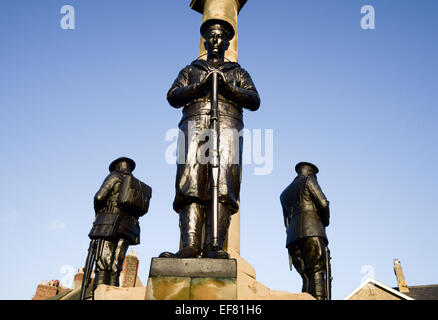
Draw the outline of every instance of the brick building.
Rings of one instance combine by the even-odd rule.
[[[70,289],[61,286],[59,280],[50,280],[52,281],[48,281],[40,282],[40,283],[37,287],[36,293],[32,299],[33,300],[44,300],[51,297],[55,296],[59,294],[62,294],[70,290]]]
[[[38,285],[36,292],[32,300],[77,300],[79,299],[82,282],[84,274],[83,268],[80,268],[74,277],[73,288],[67,288],[60,286],[60,282],[58,280],[46,281]],[[126,255],[121,276],[120,287],[124,288],[139,287],[143,287],[138,275],[139,260],[137,256],[137,253],[130,250],[129,254]],[[88,286],[90,290],[92,285]]]

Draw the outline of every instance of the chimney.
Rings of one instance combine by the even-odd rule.
[[[84,270],[85,269],[81,268],[77,271],[79,272],[74,276],[73,289],[77,289],[81,287],[82,285],[83,278],[84,274]]]
[[[58,288],[54,285],[54,281],[49,281],[45,280],[42,284],[41,281],[37,288],[36,292],[32,300],[44,300],[48,298],[52,297],[58,294]]]
[[[123,269],[121,275],[121,287],[135,287],[137,282],[137,276],[139,264],[139,260],[137,256],[137,252],[132,252],[134,251],[130,250],[129,254],[126,256],[123,265]]]
[[[399,260],[398,259],[394,259],[394,270],[397,280],[399,291],[402,293],[409,293],[409,289],[406,282],[401,265]]]

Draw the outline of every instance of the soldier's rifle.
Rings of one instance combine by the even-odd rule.
[[[290,254],[288,249],[289,266],[291,272],[293,269],[293,263],[292,256]],[[290,219],[288,216],[285,220],[286,226],[286,234],[289,229],[290,223]]]
[[[99,240],[95,239],[91,239],[89,247],[88,250],[88,255],[87,255],[81,287],[80,300],[85,300],[86,298],[86,293],[88,288],[91,283],[91,275],[93,271],[94,265],[97,259],[97,252],[98,248]],[[92,297],[94,300],[94,295],[92,292]]]
[[[219,149],[219,122],[218,99],[218,70],[214,70],[212,73],[211,107],[211,118],[210,127],[212,135],[212,147],[210,161],[210,170],[211,172],[210,177],[211,199],[211,214],[212,250],[217,251],[219,246],[218,235],[219,204],[219,172],[220,168]]]
[[[331,257],[329,248],[326,245],[325,251],[325,255],[326,275],[326,292],[327,300],[331,300],[332,282],[333,278],[331,274]]]

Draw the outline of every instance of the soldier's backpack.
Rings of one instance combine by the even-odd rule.
[[[102,239],[110,241],[117,239],[119,226],[121,218],[118,214],[102,213],[96,215],[91,231],[88,235],[90,239]]]
[[[148,212],[149,204],[152,194],[152,189],[147,185],[133,176],[128,174],[123,177],[117,202],[119,208],[120,208],[125,212],[133,216],[138,217],[142,216]]]

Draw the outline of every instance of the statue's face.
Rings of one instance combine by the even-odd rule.
[[[124,161],[120,161],[122,162],[117,163],[115,167],[115,170],[120,172],[123,171],[127,171],[131,172],[132,171],[128,162]]]
[[[229,42],[227,38],[225,28],[221,25],[217,24],[212,26],[206,31],[204,35],[205,39],[205,43],[204,44],[209,56],[223,57],[225,53],[229,46]]]

